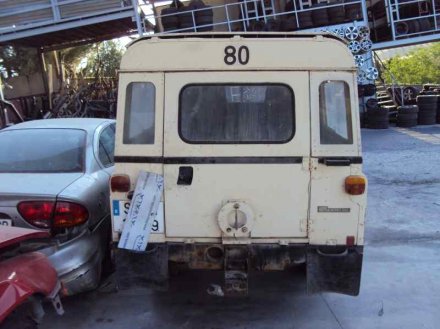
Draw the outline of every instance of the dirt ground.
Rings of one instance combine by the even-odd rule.
[[[65,315],[59,316],[46,304],[47,314],[40,328],[45,329],[72,328],[76,329],[105,328],[188,328],[201,329],[260,328],[361,329],[365,328],[416,329],[420,328],[433,329],[439,328],[440,315],[440,125],[409,129],[363,130],[364,170],[369,179],[368,204],[366,230],[366,243],[360,296],[351,297],[334,294],[321,294],[310,296],[306,295],[304,274],[299,272],[260,274],[253,275],[250,282],[250,297],[246,299],[230,299],[208,296],[205,291],[209,284],[220,280],[219,273],[194,272],[183,274],[172,282],[169,292],[159,292],[137,287],[115,292],[92,292],[64,299]]]

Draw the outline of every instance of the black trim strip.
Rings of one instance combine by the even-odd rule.
[[[117,163],[163,163],[163,157],[155,157],[135,156],[115,156],[114,158],[114,162]]]
[[[348,166],[352,164],[360,164],[364,163],[362,157],[320,157],[319,159],[318,157],[318,162],[327,166]]]
[[[132,156],[115,156],[115,163],[152,163],[175,164],[297,164],[302,163],[302,157],[286,157],[288,156],[282,157],[154,157]]]

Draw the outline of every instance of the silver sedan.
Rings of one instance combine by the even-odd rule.
[[[51,232],[51,238],[46,241],[26,245],[24,248],[41,251],[47,255],[56,269],[63,284],[64,295],[70,295],[96,288],[104,271],[112,266],[109,258],[111,227],[108,183],[114,167],[114,142],[115,124],[114,120],[100,119],[50,119],[25,122],[0,131],[0,231],[3,225],[8,225],[45,230]]]

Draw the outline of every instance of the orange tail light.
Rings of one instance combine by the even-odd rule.
[[[364,176],[356,175],[352,175],[345,178],[345,189],[348,194],[353,195],[361,195],[365,192],[366,184],[367,182],[365,177]]]
[[[110,187],[112,192],[128,192],[130,189],[130,178],[128,175],[120,174],[116,174],[111,177],[110,182]]]

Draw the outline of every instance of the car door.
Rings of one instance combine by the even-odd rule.
[[[250,238],[294,238],[307,236],[307,223],[310,175],[309,170],[310,140],[309,126],[308,72],[186,72],[182,73],[169,73],[165,75],[164,161],[165,195],[165,222],[167,237],[196,237],[217,238],[223,236],[218,221],[219,211],[229,202],[244,202],[253,213],[253,225]]]
[[[365,194],[356,196],[350,195],[345,191],[345,179],[351,175],[362,175],[362,163],[358,105],[357,107],[356,78],[353,72],[333,72],[312,72],[310,83],[312,141],[311,184],[309,238],[311,244],[324,244],[328,245],[341,244],[347,244],[347,237],[354,237],[355,241],[350,242],[362,244],[363,236],[357,236],[358,225],[364,225],[359,221],[365,210]]]

